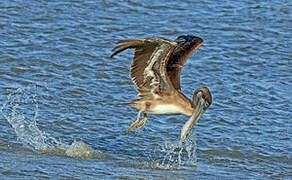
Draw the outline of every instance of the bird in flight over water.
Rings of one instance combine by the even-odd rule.
[[[126,103],[130,106],[138,110],[137,118],[131,124],[126,133],[130,133],[133,129],[138,130],[146,123],[147,118],[147,114],[183,114],[191,117],[189,119],[184,125],[181,130],[180,144],[182,143],[192,129],[195,124],[212,103],[212,97],[208,87],[201,87],[195,90],[194,92],[192,101],[185,96],[181,91],[180,82],[180,76],[182,68],[189,57],[203,44],[203,40],[201,38],[194,36],[189,35],[185,36],[179,36],[175,41],[163,39],[132,39],[119,41],[117,46],[113,50],[112,57],[125,50],[131,48],[135,49],[135,53],[131,67],[130,75],[132,80],[136,85],[139,99]],[[141,113],[143,113],[143,119],[140,120]]]

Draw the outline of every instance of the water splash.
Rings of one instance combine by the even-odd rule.
[[[176,142],[166,141],[155,149],[155,154],[163,158],[156,160],[152,163],[152,167],[156,168],[165,169],[179,169],[183,167],[184,166],[196,166],[197,160],[196,151],[197,147],[196,142],[193,137],[193,130],[182,145],[179,141]]]
[[[88,158],[101,158],[105,156],[103,154],[95,151],[89,146],[83,142],[74,141],[71,145],[63,143],[57,140],[53,137],[46,133],[40,130],[37,125],[37,120],[38,116],[39,108],[37,101],[37,85],[33,85],[28,87],[18,89],[8,94],[6,102],[5,101],[0,110],[1,113],[13,128],[17,136],[17,140],[21,142],[24,146],[34,151],[42,153],[47,153],[67,156],[71,157]]]

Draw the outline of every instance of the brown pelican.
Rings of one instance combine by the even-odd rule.
[[[179,36],[175,41],[163,39],[132,39],[118,41],[119,45],[114,48],[111,57],[112,57],[125,50],[131,48],[135,49],[135,53],[131,68],[131,78],[137,87],[137,90],[139,99],[126,104],[138,110],[137,118],[131,124],[126,133],[130,133],[134,127],[137,130],[141,128],[146,122],[147,118],[147,114],[182,114],[191,116],[181,129],[181,138],[180,142],[182,143],[201,116],[212,103],[212,97],[208,87],[201,87],[195,90],[193,96],[193,102],[189,99],[181,92],[180,81],[180,75],[182,67],[190,56],[203,44],[203,40],[198,37],[189,35],[185,36]],[[141,113],[145,116],[140,120]]]

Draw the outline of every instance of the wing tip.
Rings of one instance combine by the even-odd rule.
[[[124,42],[125,41],[127,40],[121,40],[116,43],[119,44],[112,49],[113,52],[111,56],[109,57],[112,58],[119,53],[124,50],[126,49],[123,47],[125,45]]]
[[[126,40],[121,40],[116,43],[119,44],[115,47],[114,47],[112,51],[114,51],[112,55],[109,57],[112,58],[119,53],[129,48],[135,48],[138,44],[139,46],[139,42],[140,42],[144,39],[130,39]]]

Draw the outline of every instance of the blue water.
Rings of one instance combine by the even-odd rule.
[[[14,1],[2,0],[0,4],[0,99],[1,103],[0,132],[0,179],[131,179],[289,179],[292,175],[292,145],[291,141],[292,97],[292,3],[288,1],[241,1],[237,2],[221,1],[158,1],[154,2],[142,1],[41,1]],[[159,38],[174,39],[186,33],[204,38],[204,46],[200,47],[185,65],[181,75],[182,91],[190,98],[195,88],[207,85],[213,94],[213,103],[195,126],[187,144],[181,149],[178,145],[180,130],[188,117],[181,115],[150,115],[146,125],[137,132],[129,135],[125,133],[137,111],[121,104],[137,98],[135,88],[129,76],[129,69],[134,51],[128,50],[113,59],[109,58],[111,51],[118,40],[134,38]]]

